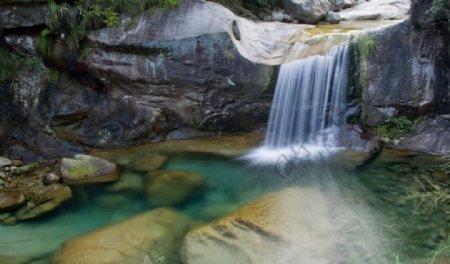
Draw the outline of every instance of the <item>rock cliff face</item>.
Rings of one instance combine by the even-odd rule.
[[[441,131],[450,131],[450,125],[446,118],[435,118],[450,112],[450,88],[449,84],[450,70],[450,64],[448,51],[449,41],[449,35],[445,28],[437,29],[427,21],[426,10],[428,10],[432,1],[413,1],[411,12],[411,19],[401,24],[373,34],[374,48],[372,52],[361,59],[360,78],[363,89],[363,122],[372,125],[379,125],[391,117],[404,116],[412,120],[420,118],[425,120],[418,126],[416,132],[409,135],[405,135],[395,147],[438,154],[450,151],[449,134]],[[425,129],[431,125],[435,129]],[[441,121],[432,122],[433,118]],[[424,144],[425,140],[428,144]]]
[[[123,17],[119,26],[90,32],[83,43],[80,55],[75,55],[57,43],[45,65],[39,61],[32,66],[19,70],[11,80],[0,82],[0,152],[11,157],[29,160],[74,154],[97,148],[132,145],[162,139],[173,131],[185,131],[193,128],[204,131],[250,131],[266,127],[278,65],[294,59],[324,53],[329,47],[352,39],[348,32],[362,26],[360,21],[347,21],[336,27],[254,22],[237,16],[221,5],[198,0],[186,0],[177,10],[157,10],[133,19]],[[358,57],[356,52],[354,71],[358,84],[351,88],[363,95],[359,105],[362,115],[358,122],[376,125],[383,123],[390,115],[404,115],[412,119],[421,116],[432,118],[449,112],[448,63],[448,34],[439,34],[428,28],[424,10],[429,7],[430,1],[413,2],[412,20],[371,33],[376,44],[372,55]],[[11,0],[0,3],[0,48],[24,57],[33,58],[36,54],[34,47],[38,34],[45,27],[46,1]],[[385,0],[393,14],[403,17],[405,0],[396,12],[390,0]],[[359,12],[358,6],[343,11],[348,19]],[[449,147],[440,146],[438,151],[419,148],[414,149],[438,154]],[[52,75],[56,69],[60,73],[56,79]],[[382,12],[374,7],[373,14]]]
[[[232,26],[235,15],[222,6],[201,1],[184,1],[181,7],[175,10],[158,10],[149,15],[144,15],[132,20],[126,18],[116,29],[105,29],[90,33],[84,46],[87,55],[82,59],[68,52],[57,44],[52,55],[51,65],[56,66],[62,71],[57,81],[49,81],[48,74],[41,76],[31,72],[19,72],[12,81],[3,83],[1,87],[2,103],[2,125],[0,129],[4,139],[0,143],[9,156],[16,156],[30,160],[38,158],[31,153],[36,152],[43,157],[58,156],[100,147],[122,146],[147,142],[160,138],[170,132],[182,128],[192,128],[211,131],[251,131],[265,126],[270,106],[275,67],[252,62],[240,55],[232,41]],[[30,91],[19,100],[14,99],[26,89]],[[38,64],[35,68],[40,72],[46,67]],[[26,87],[30,81],[34,84],[31,90]],[[5,47],[12,51],[12,46],[5,42]],[[18,28],[23,25],[18,22],[14,26]],[[13,108],[16,116],[10,115]],[[17,87],[16,82],[24,83]]]

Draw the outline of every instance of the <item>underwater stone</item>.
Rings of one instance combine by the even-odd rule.
[[[162,171],[151,172],[147,174],[147,185],[146,189],[149,202],[152,206],[171,206],[179,204],[191,195],[197,188],[201,186],[203,182],[203,178],[198,174],[180,171],[174,171],[164,170]]]
[[[154,171],[160,168],[166,162],[167,158],[167,156],[155,153],[147,153],[145,154],[136,156],[131,162],[130,167],[132,169],[138,171],[146,172],[150,171]]]

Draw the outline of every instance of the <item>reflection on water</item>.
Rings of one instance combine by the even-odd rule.
[[[162,169],[193,172],[203,175],[204,184],[182,203],[177,205],[177,209],[204,224],[228,214],[249,202],[271,192],[276,192],[276,207],[270,207],[263,213],[269,220],[260,222],[272,225],[266,228],[291,245],[281,247],[277,244],[255,244],[261,246],[252,249],[265,258],[266,263],[395,263],[394,256],[400,253],[400,259],[407,260],[426,257],[427,252],[437,247],[441,241],[446,240],[450,231],[450,209],[448,204],[440,204],[436,207],[422,205],[412,195],[415,190],[426,194],[426,188],[432,188],[428,180],[448,188],[448,175],[439,170],[439,161],[430,157],[390,152],[385,153],[372,163],[353,174],[343,169],[337,161],[332,163],[322,160],[303,168],[302,176],[284,177],[273,165],[253,166],[244,161],[207,155],[182,154],[171,154]],[[47,263],[50,257],[63,241],[99,227],[128,218],[141,212],[151,210],[146,198],[144,189],[139,189],[139,184],[145,185],[145,180],[138,181],[138,188],[127,187],[121,191],[111,188],[111,184],[98,185],[94,187],[76,187],[74,201],[62,209],[44,218],[11,226],[0,226],[0,263]],[[145,179],[145,173],[133,170],[132,165],[122,165],[123,173],[132,173],[135,177]],[[238,250],[244,252],[250,250],[243,247]],[[294,166],[305,166],[299,163]]]

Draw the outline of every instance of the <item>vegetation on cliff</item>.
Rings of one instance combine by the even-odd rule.
[[[431,21],[438,25],[447,25],[447,29],[449,29],[450,31],[450,22],[449,24],[450,16],[450,1],[446,0],[433,0],[431,7],[427,12]]]
[[[64,2],[57,2],[53,0],[49,0],[49,12],[47,22],[47,28],[41,32],[38,45],[38,50],[41,54],[46,55],[52,50],[52,43],[54,39],[61,38],[68,48],[75,52],[79,49],[81,40],[85,37],[87,31],[99,29],[105,27],[113,27],[118,25],[121,15],[135,16],[145,11],[155,8],[173,8],[180,4],[181,0],[147,0],[143,1],[133,0],[79,0],[72,3]]]

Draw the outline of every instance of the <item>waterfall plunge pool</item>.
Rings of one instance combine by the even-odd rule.
[[[312,201],[302,210],[294,212],[295,215],[308,215],[308,219],[323,220],[303,223],[297,227],[313,229],[325,220],[335,225],[327,236],[320,235],[309,238],[317,242],[310,245],[326,245],[330,242],[339,249],[340,261],[335,263],[396,263],[396,257],[403,263],[411,263],[415,260],[430,259],[430,251],[437,249],[441,243],[445,243],[450,231],[450,205],[444,201],[432,200],[431,195],[436,191],[433,186],[448,188],[449,177],[442,169],[443,161],[435,157],[394,151],[385,151],[374,161],[356,172],[348,172],[335,163],[323,162],[310,165],[304,175],[293,182],[281,176],[272,165],[252,165],[245,161],[238,159],[208,154],[184,153],[172,152],[162,169],[175,170],[199,173],[204,179],[203,185],[187,199],[174,208],[204,224],[228,214],[237,208],[266,193],[297,187],[315,190],[333,206],[327,211],[317,210],[323,203],[319,201]],[[53,253],[66,240],[84,233],[128,218],[139,213],[155,209],[147,201],[144,191],[112,192],[108,191],[108,184],[93,186],[80,186],[74,189],[74,199],[63,208],[44,218],[9,226],[0,226],[0,263],[48,263]],[[142,155],[150,150],[146,147],[102,154],[103,158],[109,156],[114,161],[134,155]],[[122,173],[132,172],[140,177],[145,178],[144,173],[134,170],[133,165],[122,165]],[[271,249],[261,247],[253,250],[264,252]],[[350,262],[351,257],[360,262]],[[264,213],[270,215],[271,210]]]

